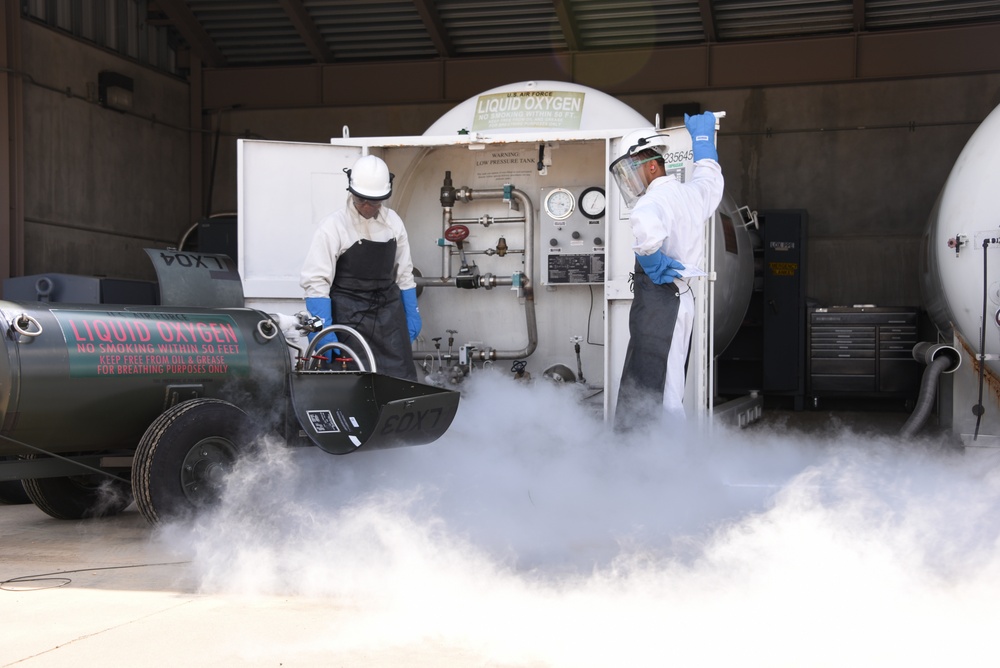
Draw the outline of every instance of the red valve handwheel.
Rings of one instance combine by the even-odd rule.
[[[461,242],[469,236],[470,230],[466,225],[456,224],[447,228],[444,233],[444,238],[449,241],[454,243]]]

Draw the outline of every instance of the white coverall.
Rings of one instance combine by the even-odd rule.
[[[349,199],[348,206],[324,218],[317,230],[307,253],[300,279],[307,299],[329,297],[331,322],[356,329],[370,347],[379,373],[399,378],[418,380],[412,358],[411,339],[402,289],[414,292],[416,287],[407,235],[402,220],[394,211],[382,206],[373,218],[364,218]],[[340,340],[352,349],[359,350],[351,335],[344,335]]]
[[[331,214],[321,221],[307,252],[300,276],[300,284],[305,292],[305,297],[329,297],[338,258],[348,249],[361,239],[382,242],[396,239],[397,286],[402,290],[417,287],[413,275],[413,266],[407,234],[402,220],[396,212],[383,205],[375,218],[364,219],[350,201],[350,196],[346,207]]]
[[[719,162],[704,158],[694,163],[691,181],[683,183],[672,174],[654,179],[631,211],[630,222],[635,239],[633,250],[640,255],[648,255],[659,251],[682,263],[686,270],[704,270],[705,258],[705,221],[712,216],[721,201],[724,190],[724,180]],[[695,314],[694,297],[687,279],[675,279],[680,305],[668,356],[663,406],[669,413],[683,416],[683,401],[685,386],[685,369]]]

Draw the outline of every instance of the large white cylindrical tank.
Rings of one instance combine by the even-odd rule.
[[[520,82],[504,85],[483,92],[457,105],[431,125],[424,134],[430,136],[453,135],[459,132],[481,131],[487,134],[523,133],[539,130],[588,130],[627,129],[650,126],[651,122],[629,106],[601,91],[574,83],[544,80]],[[504,101],[522,99],[533,94],[547,94],[553,92],[572,93],[582,100],[578,126],[558,128],[549,123],[543,125],[523,123],[529,116],[525,114],[513,115],[519,122],[510,124],[501,123]],[[477,112],[483,120],[483,112],[487,112],[487,105],[494,105],[494,113],[488,121],[480,120],[477,124]]]
[[[456,134],[477,132],[490,135],[569,130],[591,131],[618,129],[625,131],[655,124],[628,105],[601,91],[574,83],[548,80],[512,83],[485,91],[459,104],[442,116],[424,132],[424,136],[452,136]],[[715,233],[716,262],[715,305],[714,314],[715,354],[721,353],[731,341],[743,320],[752,292],[754,267],[751,240],[733,199],[726,193],[720,208]],[[509,117],[516,119],[516,123],[504,123],[503,105],[534,96],[550,96],[554,93],[565,93],[577,96],[582,107],[578,116],[566,115],[574,121],[573,127],[553,127],[550,116],[540,116],[547,123],[532,125],[528,114],[511,113]]]
[[[1000,354],[1000,326],[997,321],[1000,310],[1000,208],[997,195],[1000,184],[1000,106],[982,122],[969,140],[954,165],[929,218],[925,240],[921,286],[924,305],[933,321],[946,338],[956,337],[975,354],[979,354],[983,310],[985,274],[986,320],[986,354]],[[992,360],[987,366],[995,373],[1000,373],[1000,363]]]

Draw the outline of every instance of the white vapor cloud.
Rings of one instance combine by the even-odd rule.
[[[330,456],[314,448],[293,451],[272,443],[260,460],[244,462],[232,477],[221,507],[189,524],[164,527],[161,538],[190,551],[203,592],[308,597],[351,611],[330,620],[330,633],[313,642],[332,651],[435,643],[483,656],[483,665],[598,666],[868,666],[993,665],[997,656],[990,640],[1000,616],[1000,467],[993,451],[960,453],[927,439],[906,442],[836,426],[810,439],[789,430],[715,430],[707,434],[669,424],[622,439],[578,403],[572,389],[538,382],[530,387],[484,372],[470,380],[453,426],[438,442],[418,447]]]

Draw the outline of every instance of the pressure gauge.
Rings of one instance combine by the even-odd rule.
[[[546,213],[554,220],[565,220],[573,213],[575,206],[574,196],[570,191],[563,188],[555,188],[548,193],[544,201],[544,208]]]
[[[598,219],[604,216],[606,205],[606,198],[604,189],[600,187],[587,187],[581,194],[579,200],[581,211],[587,217],[593,219]]]

